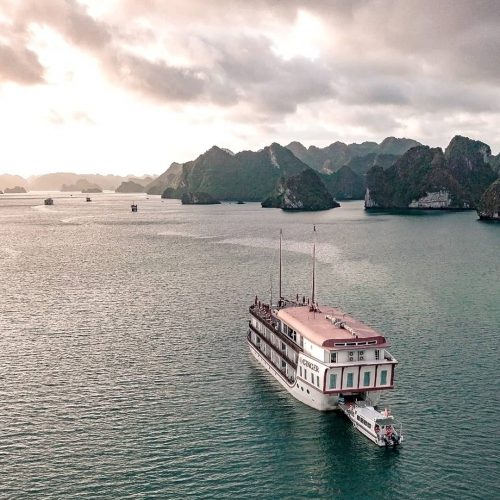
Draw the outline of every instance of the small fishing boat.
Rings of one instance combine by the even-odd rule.
[[[53,205],[54,203],[53,199],[52,198],[48,198],[44,200],[44,205]]]
[[[138,207],[137,204],[133,203],[131,206],[131,210],[132,212],[136,212],[138,211]]]
[[[339,402],[339,407],[351,421],[356,429],[380,447],[394,447],[401,444],[403,440],[402,425],[399,421],[394,418],[386,408],[383,412],[379,411],[365,401],[356,401],[352,402]]]
[[[86,197],[86,202],[91,202],[92,201],[90,197]]]

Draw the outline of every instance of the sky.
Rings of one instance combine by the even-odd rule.
[[[173,162],[191,161],[215,144],[236,151],[257,150],[273,142],[325,146],[338,140],[345,142],[381,141],[388,136],[413,138],[431,146],[445,147],[456,133],[488,143],[496,155],[500,150],[500,1],[467,0],[0,0],[0,172],[27,176],[59,171],[83,173],[160,174]]]

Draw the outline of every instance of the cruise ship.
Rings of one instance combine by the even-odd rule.
[[[280,232],[280,282],[279,299],[276,305],[262,301],[256,296],[249,309],[250,317],[247,341],[252,355],[285,389],[301,402],[320,411],[343,410],[349,418],[358,417],[354,425],[371,429],[372,435],[374,427],[379,435],[376,414],[380,416],[383,432],[393,433],[387,419],[387,409],[383,415],[374,408],[383,392],[394,388],[394,377],[397,361],[388,350],[390,344],[382,334],[336,307],[319,306],[314,296],[315,243],[313,247],[313,280],[312,295],[310,299],[296,297],[292,301],[281,296],[281,236]],[[378,444],[383,443],[382,436],[370,437],[368,432],[364,434]],[[368,412],[369,418],[363,418],[363,412]]]

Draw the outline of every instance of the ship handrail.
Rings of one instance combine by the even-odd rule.
[[[252,347],[258,351],[261,356],[265,358],[268,362],[286,382],[292,388],[295,383],[295,378],[287,376],[286,372],[280,367],[274,364],[271,358],[265,353],[258,348],[251,340],[247,334],[247,340]]]
[[[297,353],[301,353],[301,348],[296,343],[277,328],[271,323],[270,323],[264,318],[255,313],[251,308],[250,313],[258,320],[260,321],[283,341]]]
[[[294,360],[287,356],[285,352],[280,350],[274,345],[265,337],[264,337],[262,333],[260,332],[249,322],[249,326],[253,332],[255,332],[263,342],[264,342],[280,356],[288,362],[295,370],[297,369],[298,361],[299,360],[295,361]]]

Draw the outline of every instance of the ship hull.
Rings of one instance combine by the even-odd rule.
[[[255,346],[247,339],[248,346],[253,357],[258,363],[264,369],[285,389],[294,397],[301,402],[319,411],[331,411],[340,409],[338,405],[339,401],[339,394],[325,394],[312,386],[301,381],[295,380],[292,384],[287,380],[273,364],[269,362]],[[374,404],[379,401],[380,394],[380,390],[369,394],[370,401]]]

